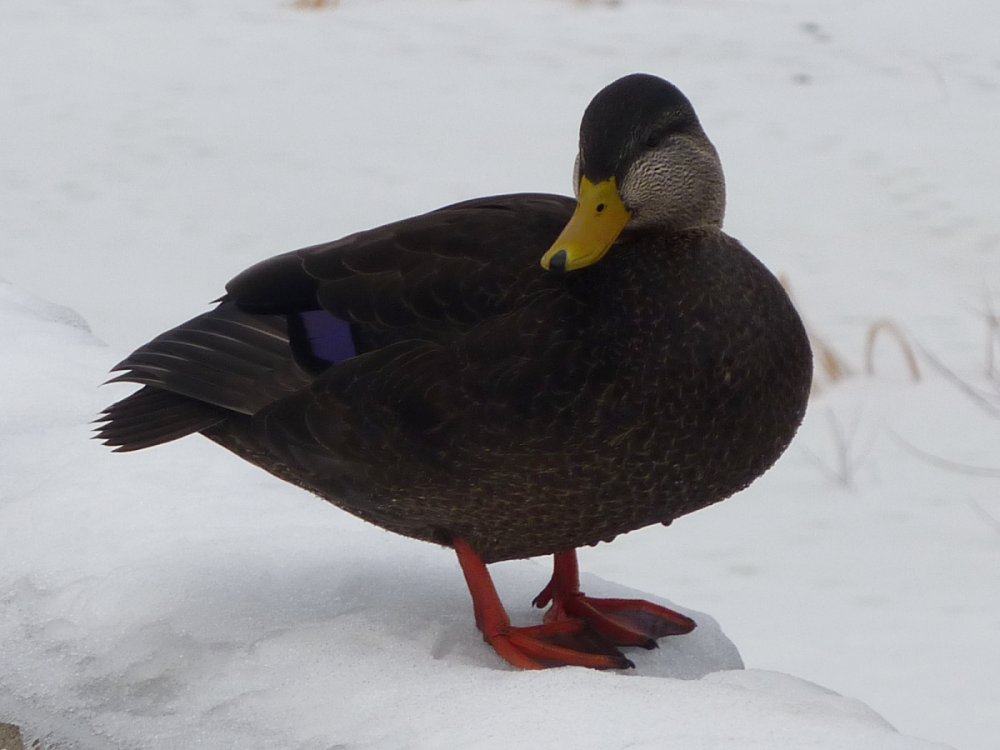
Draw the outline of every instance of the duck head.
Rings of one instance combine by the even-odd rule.
[[[671,83],[650,74],[631,74],[612,83],[597,94],[587,108],[581,124],[579,150],[574,171],[574,187],[578,203],[570,222],[540,261],[543,268],[553,271],[572,271],[592,265],[605,256],[623,231],[644,230],[668,233],[706,227],[721,228],[725,204],[725,189],[722,168],[715,148],[707,138],[688,99]]]

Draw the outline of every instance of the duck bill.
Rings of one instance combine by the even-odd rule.
[[[595,264],[607,253],[631,218],[631,214],[626,208],[619,194],[614,177],[594,184],[585,176],[581,178],[578,195],[578,204],[570,220],[550,249],[543,256],[540,263],[544,269],[554,271],[572,271]]]

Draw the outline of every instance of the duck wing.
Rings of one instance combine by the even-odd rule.
[[[121,373],[112,380],[141,383],[147,387],[105,410],[97,436],[120,450],[134,450],[217,425],[231,413],[252,415],[316,384],[297,406],[304,414],[317,403],[329,405],[368,392],[363,401],[372,401],[371,387],[383,394],[417,393],[415,357],[424,361],[422,383],[442,383],[457,354],[443,355],[441,348],[484,326],[500,350],[518,334],[502,322],[555,293],[550,279],[537,269],[538,258],[558,234],[573,210],[573,200],[559,196],[521,194],[469,201],[332,242],[279,255],[251,267],[230,281],[218,307],[154,338],[113,368]],[[419,407],[415,396],[410,407],[401,410],[418,425],[434,420],[427,405]],[[408,385],[395,381],[401,372]]]
[[[268,259],[244,271],[228,284],[225,300],[232,300],[248,311],[284,314],[322,309],[349,325],[358,354],[407,339],[447,341],[486,320],[518,308],[534,293],[551,285],[538,268],[540,256],[557,236],[573,211],[574,200],[559,196],[539,194],[520,194],[467,201],[402,221]],[[306,323],[315,329],[321,325],[319,317]]]

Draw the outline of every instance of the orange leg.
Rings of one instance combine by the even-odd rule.
[[[617,669],[635,666],[606,639],[592,630],[584,620],[564,617],[533,627],[513,627],[501,602],[485,564],[472,548],[463,539],[455,538],[453,543],[472,597],[476,622],[486,641],[510,664],[523,669],[539,669],[548,667],[572,665],[603,669]]]
[[[546,623],[584,620],[596,631],[617,645],[654,648],[659,637],[689,633],[697,624],[685,615],[644,600],[588,598],[580,591],[578,565],[575,549],[555,554],[552,579],[532,602],[539,608],[552,604],[544,619]]]

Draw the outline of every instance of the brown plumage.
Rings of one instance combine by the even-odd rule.
[[[158,337],[119,363],[120,378],[146,387],[106,409],[98,436],[119,450],[143,448],[197,431],[281,478],[303,487],[368,521],[405,535],[456,547],[469,578],[469,559],[486,562],[573,550],[649,524],[662,523],[726,498],[763,473],[782,454],[802,418],[811,380],[811,357],[801,322],[777,280],[740,244],[720,231],[725,193],[717,158],[686,99],[673,86],[652,76],[635,75],[611,84],[590,104],[581,129],[579,214],[592,224],[613,211],[607,198],[590,199],[591,183],[611,187],[625,223],[601,252],[574,249],[575,238],[560,234],[577,202],[558,196],[523,194],[475,200],[262,262],[232,279],[218,307]],[[492,622],[470,578],[480,627],[506,659],[524,666],[579,662],[550,651],[557,639],[546,634],[514,657],[496,641],[519,629]],[[591,666],[622,666],[622,660],[575,638],[569,648],[611,660]],[[664,633],[638,616],[630,624],[650,641]],[[556,604],[583,594],[557,590]],[[585,617],[588,634],[603,628]],[[578,614],[549,618],[577,622]]]

